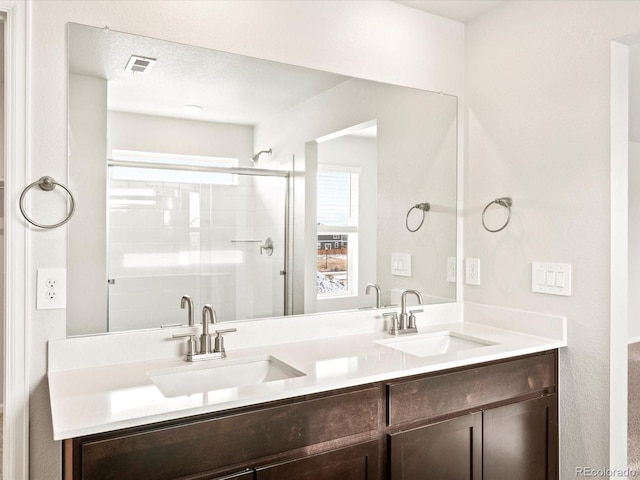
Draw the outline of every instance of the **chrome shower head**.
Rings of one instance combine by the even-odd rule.
[[[264,153],[266,153],[270,155],[272,154],[272,149],[268,149],[270,150],[263,150],[255,154],[250,157],[251,161],[255,164],[257,164],[259,160],[260,155]]]

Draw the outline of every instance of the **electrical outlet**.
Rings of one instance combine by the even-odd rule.
[[[37,269],[36,309],[40,310],[49,309],[61,309],[66,308],[66,269]]]
[[[476,258],[466,258],[465,261],[465,283],[468,285],[480,285],[480,259]]]
[[[455,283],[457,278],[457,258],[455,257],[447,257],[447,281],[451,283]]]

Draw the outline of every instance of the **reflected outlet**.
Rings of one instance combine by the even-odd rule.
[[[455,257],[447,257],[447,281],[451,283],[455,283],[457,278],[457,258]]]

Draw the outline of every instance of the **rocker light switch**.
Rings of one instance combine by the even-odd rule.
[[[550,263],[532,262],[532,291],[534,292],[565,296],[571,296],[571,264]]]
[[[391,271],[392,275],[403,276],[411,277],[411,254],[392,253],[391,258]]]

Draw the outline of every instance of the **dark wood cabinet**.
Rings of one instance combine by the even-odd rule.
[[[482,476],[482,413],[474,413],[390,435],[389,438],[390,480],[406,480],[410,479],[435,480],[480,480]]]
[[[553,394],[529,400],[513,403],[479,412],[456,417],[440,422],[389,435],[390,480],[477,480],[483,478],[489,480],[552,480],[558,478],[558,447],[557,396]]]
[[[377,441],[345,448],[329,452],[256,469],[256,480],[328,480],[332,479],[349,480],[370,480],[379,479],[379,445]]]
[[[64,441],[64,480],[144,479],[149,480],[376,480],[387,478],[391,480],[504,480],[554,480],[558,478],[557,351],[546,352],[307,396],[71,439]]]
[[[558,427],[556,394],[542,397],[483,411],[483,467],[484,478],[494,480],[551,480],[557,478]]]
[[[394,382],[388,384],[388,431],[389,459],[388,470],[390,480],[462,480],[466,479],[505,480],[554,480],[558,477],[557,356],[555,351],[542,354],[525,356],[507,361],[497,362]]]
[[[369,441],[384,427],[384,390],[382,385],[366,385],[359,388],[288,400],[282,402],[158,424],[78,438],[65,442],[65,449],[71,449],[71,456],[72,474],[65,477],[74,480],[96,480],[121,479],[170,480],[180,478],[208,479],[238,471],[245,467],[253,468],[261,465],[294,459]]]
[[[244,469],[243,471],[223,476],[205,477],[197,480],[255,480],[255,474],[254,470],[250,469]]]

